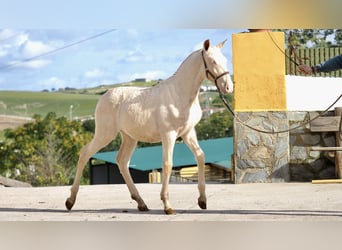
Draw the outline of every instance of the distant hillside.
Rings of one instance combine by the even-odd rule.
[[[147,82],[130,82],[117,84],[105,85],[101,85],[96,87],[88,88],[83,88],[79,89],[69,88],[61,89],[57,92],[66,93],[87,94],[101,94],[108,90],[108,89],[123,86],[130,86],[145,87],[149,87],[154,85],[158,83],[158,81],[151,81]]]
[[[88,116],[92,116],[94,113],[96,104],[100,96],[109,89],[121,86],[151,86],[157,83],[155,80],[150,82],[134,82],[109,85],[104,85],[92,88],[77,89],[69,88],[62,89],[58,91],[52,92],[44,91],[40,92],[20,91],[0,91],[0,115],[7,115],[25,117],[32,117],[35,113],[44,116],[49,112],[53,111],[59,116],[63,116],[77,118]]]
[[[49,112],[53,111],[59,116],[65,116],[69,117],[71,115],[74,117],[88,116],[93,114],[99,95],[72,94],[55,92],[51,93],[47,92],[38,92],[16,91],[0,91],[0,115],[6,115],[32,117],[35,113],[44,116]]]

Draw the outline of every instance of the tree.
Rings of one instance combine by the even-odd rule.
[[[292,41],[293,45],[297,48],[318,47],[322,47],[341,46],[342,42],[342,29],[286,29],[284,30],[280,30],[285,32],[287,46],[289,46],[289,38],[292,33]]]
[[[224,111],[222,112],[217,112],[213,114],[206,119],[202,119],[198,125],[197,123],[196,130],[198,139],[201,140],[217,138],[225,137],[229,136],[233,136],[233,119],[231,115],[228,111]]]
[[[34,116],[35,122],[26,124],[14,130],[5,130],[5,139],[0,146],[0,173],[5,176],[30,183],[34,186],[61,185],[72,184],[75,171],[79,152],[83,145],[89,142],[91,138],[91,133],[84,131],[81,121],[71,121],[64,117],[57,118],[55,113],[49,112],[43,120],[38,114]]]
[[[342,29],[338,29],[335,31],[335,35],[334,40],[337,46],[342,46]]]
[[[219,95],[217,95],[212,102],[211,105],[215,107],[225,107],[225,106],[221,99]],[[224,96],[225,100],[229,103],[232,104],[233,100],[233,94],[229,94]]]

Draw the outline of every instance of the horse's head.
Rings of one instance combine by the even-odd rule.
[[[216,87],[224,94],[231,93],[233,90],[233,83],[227,69],[227,61],[226,57],[222,54],[221,49],[226,41],[226,40],[215,46],[210,46],[210,41],[206,40],[203,45],[202,56],[205,68],[206,73],[206,77],[211,81],[215,83]]]

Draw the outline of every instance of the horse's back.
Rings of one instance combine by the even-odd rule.
[[[110,103],[114,106],[115,106],[130,99],[134,98],[138,95],[140,95],[142,90],[146,89],[147,88],[137,87],[116,87],[118,88],[113,88],[108,90],[100,99],[100,101]]]

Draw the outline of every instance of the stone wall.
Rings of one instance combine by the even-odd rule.
[[[335,146],[335,133],[316,133],[310,132],[310,125],[296,129],[290,132],[277,134],[267,134],[255,131],[247,128],[234,118],[234,153],[235,175],[235,183],[268,182],[309,181],[315,179],[321,179],[336,178],[335,169],[334,156],[331,152],[321,151],[310,151],[311,146]],[[295,111],[286,112],[267,111],[263,112],[238,112],[237,115],[241,120],[254,127],[262,130],[271,131],[285,130],[294,127],[318,114],[318,112],[299,112]],[[332,112],[327,115],[334,115]]]
[[[321,146],[325,147],[330,146],[335,146],[335,132],[326,132],[316,133],[310,132],[310,125],[305,125],[307,126],[291,131],[290,134],[290,176],[291,181],[310,181],[314,179],[323,179],[336,178],[335,169],[335,162],[334,153],[326,151],[312,151],[309,149],[313,146]],[[291,127],[294,127],[300,123],[318,115],[318,112],[302,112],[295,111],[291,112],[288,112],[289,116],[289,123]],[[334,112],[330,112],[326,115],[333,116]]]
[[[289,163],[289,133],[277,134],[268,134],[257,132],[246,127],[235,119],[234,124],[234,142],[235,182],[238,183],[263,182],[286,182],[290,180]],[[238,112],[237,115],[242,121],[252,126],[260,129],[269,131],[276,130],[285,130],[289,127],[287,112],[268,112]]]

